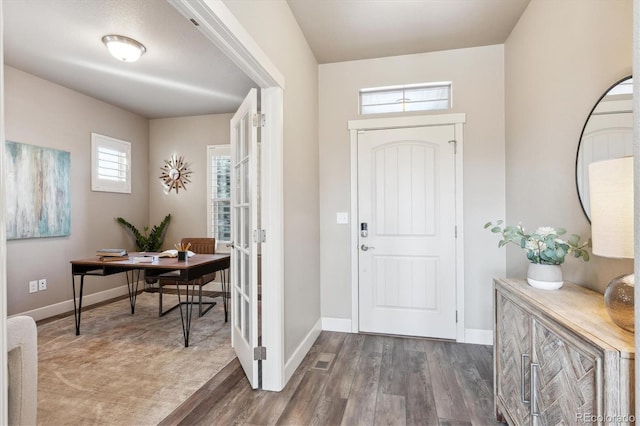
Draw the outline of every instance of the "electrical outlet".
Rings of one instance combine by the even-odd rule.
[[[45,279],[42,279],[38,280],[38,290],[41,291],[46,290],[47,288],[47,280]]]
[[[38,281],[34,280],[29,282],[29,293],[34,293],[38,291]]]

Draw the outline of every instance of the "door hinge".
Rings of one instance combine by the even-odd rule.
[[[255,243],[266,243],[266,231],[262,229],[258,229],[253,231],[253,239]]]
[[[456,309],[455,316],[455,322],[458,323],[458,312]]]
[[[458,236],[457,224],[454,228],[454,235],[456,239]]]
[[[261,113],[257,113],[253,115],[253,117],[252,121],[253,127],[264,127],[266,122],[266,118],[265,114]]]
[[[254,347],[254,360],[259,361],[266,360],[267,356],[266,347],[260,346],[258,347]]]
[[[454,155],[457,154],[457,141],[455,140],[450,140],[449,143],[452,144],[453,144],[454,150]]]

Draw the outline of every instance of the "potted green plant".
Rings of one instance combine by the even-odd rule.
[[[559,237],[566,235],[566,230],[562,228],[555,228],[546,226],[537,228],[533,233],[527,233],[521,224],[514,226],[501,226],[505,221],[499,220],[495,225],[491,222],[486,223],[483,227],[501,235],[502,237],[497,246],[502,247],[510,243],[518,246],[525,251],[527,258],[530,262],[527,275],[527,280],[531,286],[547,289],[556,289],[561,287],[563,283],[561,264],[563,264],[567,255],[572,255],[577,258],[581,258],[585,261],[589,261],[589,253],[587,248],[591,246],[591,239],[581,243],[581,236],[572,233],[566,240]]]
[[[150,231],[148,226],[144,227],[142,233],[133,225],[123,218],[121,217],[116,218],[116,221],[131,231],[133,235],[137,249],[140,251],[150,252],[159,251],[162,246],[165,231],[170,221],[171,215],[167,214],[160,224],[152,227]]]

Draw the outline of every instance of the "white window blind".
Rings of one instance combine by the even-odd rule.
[[[230,204],[231,200],[231,168],[230,145],[222,146],[208,146],[208,168],[209,172],[208,187],[209,185],[208,222],[209,236],[215,238],[219,248],[222,248],[219,243],[229,243],[231,239],[231,209]]]
[[[451,82],[440,82],[411,85],[382,87],[361,89],[359,92],[360,108],[360,113],[364,115],[369,114],[416,111],[449,109],[451,106]]]
[[[131,143],[117,139],[95,133],[91,134],[92,157],[91,161],[92,173],[92,190],[97,191],[127,193],[131,193]]]

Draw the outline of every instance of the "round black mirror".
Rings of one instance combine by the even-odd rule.
[[[615,83],[602,95],[589,114],[582,131],[578,146],[576,162],[576,185],[582,208],[588,220],[590,221],[589,180],[588,173],[588,165],[593,162],[629,156],[633,156],[633,123],[632,104],[633,86],[632,77],[629,76]]]

